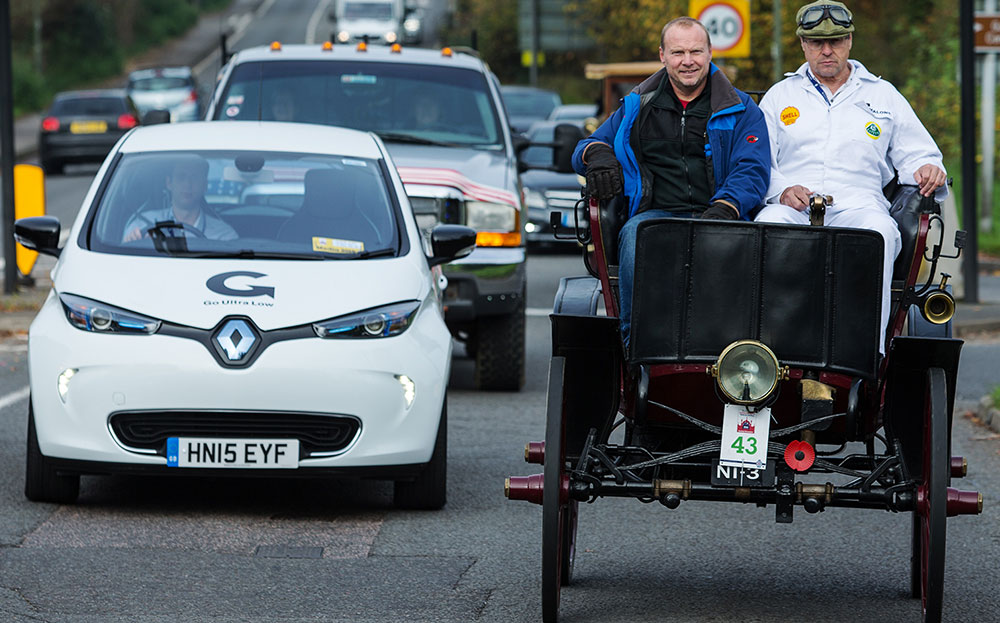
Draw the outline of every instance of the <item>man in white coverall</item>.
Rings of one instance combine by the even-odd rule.
[[[852,43],[853,16],[844,3],[822,0],[803,5],[796,14],[797,31],[807,63],[768,90],[760,105],[766,120],[771,146],[772,172],[764,206],[755,221],[809,224],[808,205],[811,192],[834,197],[832,205],[827,208],[824,225],[878,230],[885,242],[880,350],[884,354],[885,332],[889,314],[892,267],[902,245],[897,225],[887,210],[891,205],[881,191],[898,170],[900,183],[916,183],[922,195],[942,201],[947,193],[942,154],[903,96],[889,83],[870,73],[860,62],[848,58]]]

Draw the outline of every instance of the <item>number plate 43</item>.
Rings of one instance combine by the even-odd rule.
[[[720,465],[761,469],[767,465],[767,449],[771,412],[769,408],[763,408],[753,413],[743,406],[727,404],[725,408],[722,429],[721,449],[719,460]]]

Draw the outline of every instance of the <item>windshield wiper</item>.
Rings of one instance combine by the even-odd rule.
[[[184,250],[173,254],[185,257],[200,259],[267,259],[290,260],[315,260],[313,261],[366,259],[391,255],[396,253],[395,248],[384,248],[370,251],[364,251],[353,254],[338,254],[322,255],[310,253],[298,253],[271,251],[257,251],[249,249],[243,249],[236,251],[190,251]]]
[[[461,145],[456,143],[434,140],[425,138],[403,133],[385,132],[378,132],[377,135],[385,141],[426,145],[450,147],[456,147]]]
[[[323,260],[328,258],[312,254],[281,252],[257,251],[249,249],[243,249],[236,251],[190,251],[178,254],[187,257],[201,259],[223,259],[227,258],[238,259],[277,259],[300,260]]]

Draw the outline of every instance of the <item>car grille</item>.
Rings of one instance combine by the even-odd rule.
[[[297,438],[300,442],[300,458],[335,453],[348,447],[357,436],[360,426],[359,420],[353,417],[298,413],[274,412],[146,411],[142,412],[121,412],[111,415],[110,425],[114,434],[122,444],[134,449],[151,451],[165,456],[167,437],[260,438]]]

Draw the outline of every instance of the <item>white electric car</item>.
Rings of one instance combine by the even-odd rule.
[[[59,221],[49,216],[18,220],[14,231],[20,243],[60,258],[52,272],[53,289],[31,326],[29,336],[30,399],[25,491],[28,499],[69,503],[78,498],[80,474],[136,473],[206,475],[358,476],[395,480],[395,505],[405,508],[440,508],[446,501],[446,393],[452,340],[443,318],[439,264],[467,255],[475,245],[475,231],[459,225],[440,225],[425,240],[420,234],[402,184],[383,143],[374,134],[323,126],[269,122],[195,123],[138,128],[121,139],[98,172],[63,248],[59,249]],[[284,199],[276,204],[242,202],[247,188],[280,190]]]

